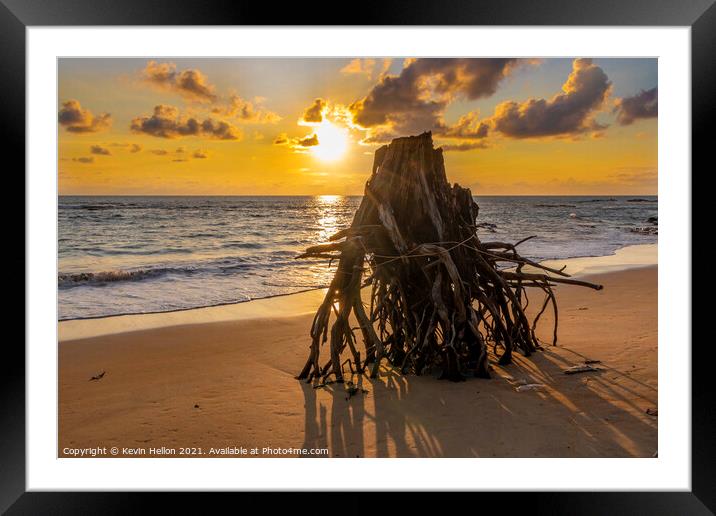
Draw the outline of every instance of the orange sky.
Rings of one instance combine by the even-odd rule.
[[[448,179],[470,187],[476,195],[580,195],[657,194],[657,63],[655,59],[549,59],[545,60],[473,59],[243,59],[61,59],[59,69],[58,128],[59,139],[58,166],[60,195],[275,195],[362,194],[376,148],[393,137],[433,130],[435,144],[444,146]]]

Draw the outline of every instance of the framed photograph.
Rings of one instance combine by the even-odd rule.
[[[219,2],[142,4],[5,0],[0,9],[4,80],[3,125],[7,155],[21,155],[15,187],[24,191],[25,206],[12,205],[14,219],[25,213],[25,226],[7,224],[25,258],[24,310],[25,348],[12,347],[6,374],[1,508],[11,513],[134,511],[138,491],[530,491],[521,504],[553,514],[628,512],[708,514],[716,508],[708,359],[691,341],[691,180],[693,159],[704,153],[706,116],[712,111],[716,9],[709,0],[678,6],[668,3],[555,2],[536,10],[531,2],[369,5],[343,26],[317,5],[314,19],[296,7],[280,10]]]

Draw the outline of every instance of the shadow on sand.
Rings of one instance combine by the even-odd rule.
[[[380,378],[374,380],[354,374],[352,381],[360,388],[357,394],[349,396],[343,384],[331,384],[317,389],[302,382],[305,405],[304,448],[327,447],[333,457],[652,457],[657,448],[657,419],[645,414],[646,408],[656,406],[657,390],[603,363],[599,372],[565,376],[563,370],[580,362],[580,355],[563,348],[541,351],[528,359],[519,358],[507,368],[495,368],[492,380],[469,379],[461,383],[439,381],[433,376],[404,376],[384,366]],[[538,383],[545,387],[519,392],[516,387],[525,383]]]

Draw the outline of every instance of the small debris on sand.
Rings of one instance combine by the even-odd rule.
[[[539,390],[545,387],[545,384],[534,383],[530,384],[520,385],[516,387],[516,391],[519,392],[530,391],[535,390]]]
[[[569,368],[563,371],[564,373],[569,375],[574,374],[586,372],[596,372],[601,370],[585,363],[584,365],[577,365]]]
[[[200,408],[201,407],[197,404],[195,404],[194,407],[196,409]]]
[[[97,381],[103,378],[106,373],[103,369],[101,372],[96,375],[91,377],[89,380],[90,381]]]

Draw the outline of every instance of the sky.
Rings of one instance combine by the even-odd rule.
[[[60,195],[360,195],[369,176],[375,150],[393,138],[432,131],[435,146],[443,147],[448,180],[471,188],[474,195],[649,195],[657,193],[657,127],[658,109],[657,60],[624,58],[375,58],[229,58],[60,59],[58,67],[58,170]]]

